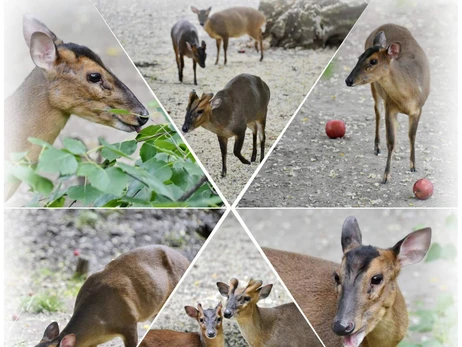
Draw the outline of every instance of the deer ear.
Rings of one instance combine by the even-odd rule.
[[[49,30],[47,26],[40,21],[30,15],[26,14],[23,18],[23,35],[26,43],[28,47],[31,47],[31,39],[32,35],[36,32],[40,32],[44,33],[50,37],[54,41],[58,40],[55,34],[50,30]]]
[[[228,285],[225,283],[221,282],[217,282],[216,284],[219,291],[222,296],[227,297],[228,297],[229,293],[229,285]]]
[[[425,228],[413,232],[397,243],[392,249],[392,250],[396,255],[402,267],[416,263],[422,260],[425,256],[431,244],[431,228]]]
[[[219,97],[216,97],[214,98],[210,101],[212,109],[212,110],[217,108],[221,105],[222,101],[223,100]]]
[[[198,14],[199,12],[199,11],[196,7],[192,6],[191,7],[192,12]]]
[[[54,339],[59,335],[59,326],[57,322],[51,322],[53,323],[49,324],[47,328],[45,329],[44,334],[42,338],[42,342],[55,340]]]
[[[385,48],[387,44],[386,39],[385,33],[383,31],[379,31],[376,35],[373,42],[373,46],[378,46],[384,48]]]
[[[273,285],[274,284],[268,284],[264,286],[263,286],[258,289],[259,293],[259,300],[267,298],[271,292]]]
[[[356,247],[360,246],[362,243],[362,235],[360,230],[359,225],[355,217],[350,216],[345,219],[342,229],[341,241],[343,253],[345,253]]]
[[[44,33],[40,32],[36,32],[32,34],[30,46],[30,54],[33,61],[35,65],[43,69],[48,70],[52,69],[58,57],[58,53],[54,42],[49,36]]]
[[[401,47],[400,43],[396,42],[388,46],[387,53],[391,58],[396,59],[399,57],[401,51]]]
[[[61,341],[59,345],[59,347],[75,347],[76,345],[76,335],[74,334],[67,334],[69,335],[65,335],[63,339]]]
[[[184,308],[187,315],[192,318],[197,318],[198,312],[198,311],[195,307],[189,306],[185,306]]]
[[[209,14],[211,11],[212,7],[209,7],[206,11],[206,15],[210,15]]]
[[[202,48],[205,49],[206,49],[206,44],[204,40],[202,40],[201,45]]]

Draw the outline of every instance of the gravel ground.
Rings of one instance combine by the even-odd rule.
[[[228,64],[223,67],[223,48],[221,52],[222,59],[218,65],[214,65],[216,54],[215,40],[212,40],[198,23],[197,16],[190,9],[191,4],[202,9],[210,6],[210,1],[203,0],[192,2],[188,0],[166,1],[139,0],[128,2],[121,0],[96,0],[96,4],[103,16],[118,38],[176,124],[180,129],[183,124],[189,93],[194,88],[198,94],[216,92],[223,88],[230,79],[241,73],[251,73],[259,76],[270,86],[271,94],[266,131],[266,151],[272,145],[311,87],[335,51],[331,48],[316,50],[299,50],[267,49],[263,62],[259,62],[259,56],[253,48],[248,47],[249,40],[246,36],[238,39],[231,39],[228,48]],[[251,176],[258,164],[244,165],[232,154],[233,142],[228,145],[228,171],[226,179],[221,178],[221,156],[216,135],[201,128],[185,135],[186,139],[229,202],[233,202]],[[184,18],[196,25],[200,39],[207,43],[207,58],[205,71],[198,66],[197,74],[198,86],[193,85],[192,61],[185,57],[184,83],[178,83],[177,70],[170,35],[170,29],[178,20]],[[243,5],[258,8],[258,1],[226,0],[213,1],[212,13],[233,6]],[[251,132],[248,130],[242,154],[249,159],[251,153]],[[245,50],[245,54],[238,54],[237,50]]]
[[[137,97],[150,111],[151,119],[146,126],[153,123],[167,123],[165,117],[147,104],[156,99],[111,32],[91,2],[83,2],[75,0],[70,0],[65,2],[54,0],[23,0],[5,4],[5,30],[8,34],[5,38],[5,47],[9,47],[8,52],[5,56],[5,81],[4,98],[10,96],[19,86],[35,66],[30,57],[29,51],[22,34],[22,16],[26,13],[31,14],[43,22],[60,38],[67,42],[72,42],[87,46],[100,56],[106,66],[112,70],[133,92]],[[72,116],[55,142],[58,147],[62,146],[62,137],[75,137],[80,139],[90,148],[96,147],[100,136],[112,143],[135,138],[136,133],[128,133],[109,127],[90,122],[76,116]],[[32,195],[27,189],[26,185],[22,185],[13,198],[8,201],[8,206],[22,206],[31,200]],[[49,11],[51,6],[54,11]]]
[[[457,55],[456,36],[447,33],[457,32],[456,1],[442,0],[435,1],[389,0],[371,2],[341,48],[332,65],[332,75],[321,79],[240,202],[240,206],[255,207],[267,206],[276,207],[302,207],[306,206],[329,207],[337,206],[430,207],[454,207],[457,203],[457,128],[456,124],[457,104],[456,76],[452,65],[446,63],[448,57]],[[381,154],[377,157],[373,152],[375,118],[370,86],[351,88],[346,87],[344,80],[357,62],[357,57],[363,52],[365,39],[376,27],[389,21],[408,27],[429,57],[431,72],[431,93],[423,109],[416,142],[416,161],[417,173],[410,173],[409,166],[408,116],[398,116],[397,148],[392,164],[391,181],[385,185],[380,184],[385,168],[387,151],[383,115],[381,125]],[[414,182],[423,177],[427,177],[435,184],[434,196],[425,202],[413,198],[412,189]],[[343,119],[348,127],[344,139],[330,140],[325,134],[325,123],[331,119]]]
[[[451,220],[457,219],[457,211],[440,209],[436,210],[415,209],[359,209],[347,210],[343,209],[277,210],[262,210],[240,209],[239,213],[259,244],[263,247],[267,247],[306,254],[337,262],[341,261],[342,254],[340,240],[342,224],[346,217],[352,215],[356,217],[362,230],[363,244],[386,248],[392,246],[416,228],[431,227],[433,232],[432,241],[445,245],[450,244],[457,245],[457,223],[450,223]],[[457,263],[443,260],[438,260],[428,263],[422,262],[403,268],[398,281],[408,307],[408,311],[413,311],[417,309],[430,310],[434,309],[440,294],[450,293],[457,298]],[[431,337],[430,333],[417,333],[409,331],[407,341],[422,342]],[[415,322],[415,318],[411,316],[411,322]]]
[[[291,301],[286,292],[243,228],[234,216],[230,214],[207,245],[195,264],[179,287],[177,292],[173,295],[155,321],[152,328],[157,329],[171,329],[181,331],[198,331],[197,322],[187,316],[183,309],[185,305],[195,306],[199,301],[204,308],[215,307],[220,300],[225,304],[226,299],[220,295],[215,284],[217,281],[228,282],[230,278],[235,277],[240,281],[240,285],[245,285],[250,278],[261,279],[264,284],[273,283],[274,287],[269,297],[259,302],[259,306],[266,307],[276,306]],[[224,319],[225,346],[248,346],[240,333],[236,322]]]
[[[64,303],[64,312],[35,314],[21,311],[21,304],[34,298],[32,293],[62,291],[69,283],[77,262],[73,249],[78,249],[81,255],[90,260],[90,273],[100,270],[112,259],[123,253],[140,246],[152,244],[164,244],[175,248],[192,261],[206,239],[198,233],[207,234],[214,228],[223,212],[219,210],[128,210],[122,211],[108,210],[8,210],[5,213],[5,308],[4,312],[5,334],[5,346],[32,346],[39,341],[47,325],[54,320],[58,321],[61,328],[65,326],[73,310],[75,294],[60,298]],[[122,340],[118,339],[102,345],[107,347],[123,346]],[[138,325],[140,338],[144,334],[150,323],[146,322]],[[12,317],[19,314],[19,320],[13,322]]]

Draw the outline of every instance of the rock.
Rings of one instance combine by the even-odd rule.
[[[338,46],[344,39],[367,5],[367,1],[363,0],[318,0],[314,1],[296,0],[289,2],[286,0],[265,0],[260,3],[259,9],[264,13],[267,18],[266,28],[264,35],[265,38],[269,37],[271,46],[290,48],[300,47],[307,48],[319,48],[328,45]]]

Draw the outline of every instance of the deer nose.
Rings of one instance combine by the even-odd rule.
[[[210,338],[214,338],[216,336],[215,331],[207,331],[207,337]]]
[[[231,311],[227,309],[227,310],[224,311],[224,317],[227,318],[231,318],[232,316],[232,315]]]
[[[350,334],[354,331],[355,327],[355,326],[354,322],[350,322],[346,323],[346,324],[341,321],[335,321],[333,324],[332,328],[335,333],[340,336],[345,336]]]
[[[185,125],[183,125],[182,130],[185,134],[186,133],[188,132],[188,127]]]
[[[353,80],[353,79],[349,77],[347,78],[346,78],[345,82],[347,86],[351,87],[352,86],[354,81]]]
[[[146,116],[142,115],[144,116],[138,116],[137,119],[140,126],[142,126],[147,123],[148,119],[149,121],[149,117],[148,115]]]

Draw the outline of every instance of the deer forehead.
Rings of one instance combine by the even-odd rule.
[[[393,273],[396,268],[396,257],[391,250],[381,249],[370,246],[360,246],[346,253],[342,262],[342,272],[345,277],[353,279],[357,278],[360,274],[364,278],[368,278],[377,274],[382,274]]]
[[[103,74],[107,77],[113,78],[113,76],[104,65],[98,56],[89,50],[84,53],[86,54],[80,54],[74,50],[69,48],[65,44],[64,45],[58,46],[59,60],[66,65],[68,69],[72,69],[74,71],[86,71],[97,72]]]

